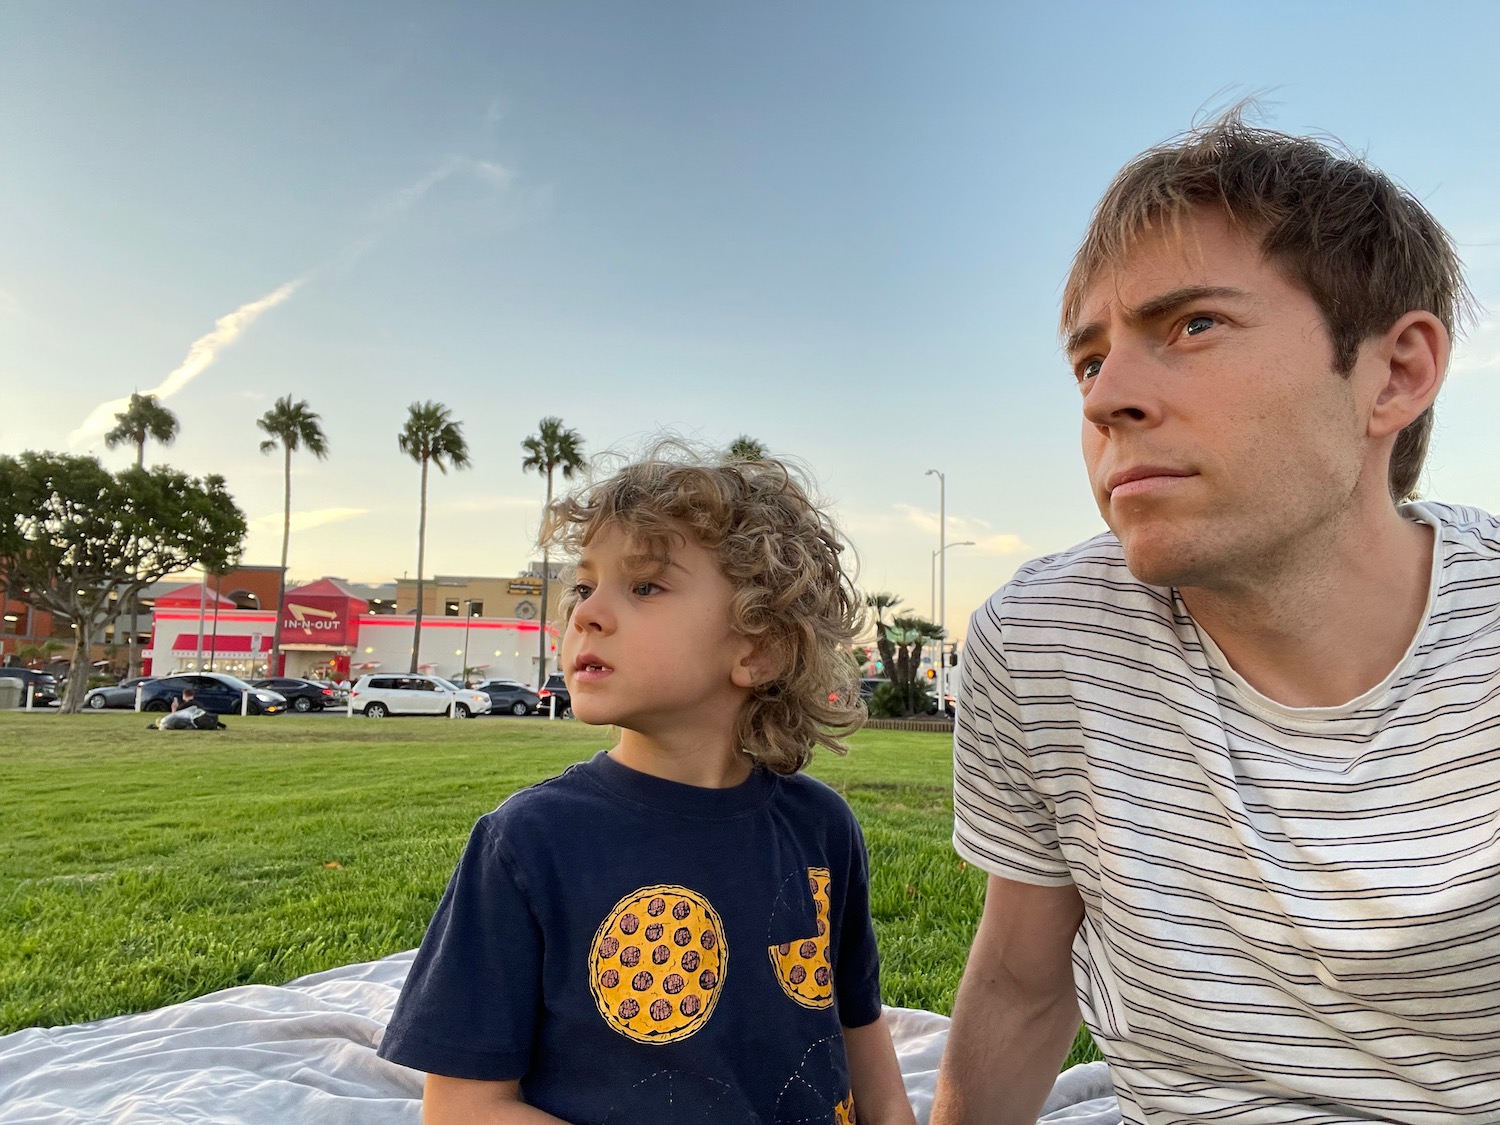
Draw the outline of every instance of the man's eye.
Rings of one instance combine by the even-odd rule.
[[[1213,317],[1202,315],[1190,317],[1184,325],[1184,333],[1189,336],[1195,336],[1211,328],[1217,323]]]

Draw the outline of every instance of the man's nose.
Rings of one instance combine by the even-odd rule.
[[[1121,427],[1155,424],[1161,415],[1160,389],[1154,366],[1142,350],[1128,346],[1115,346],[1102,361],[1084,396],[1083,409],[1086,420],[1105,431]]]

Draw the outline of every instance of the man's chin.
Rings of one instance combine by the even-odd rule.
[[[1136,534],[1120,538],[1126,563],[1133,577],[1147,585],[1167,587],[1189,584],[1198,560],[1188,545],[1177,539]]]

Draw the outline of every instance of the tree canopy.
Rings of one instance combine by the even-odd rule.
[[[0,572],[11,596],[71,620],[75,626],[75,645],[63,710],[79,711],[86,688],[91,646],[101,640],[104,626],[120,605],[144,587],[193,566],[225,571],[238,562],[246,530],[245,515],[226,491],[223,477],[214,474],[199,479],[165,466],[109,472],[95,458],[45,452],[24,452],[17,457],[0,455]]]
[[[137,468],[144,468],[144,450],[147,440],[154,440],[163,445],[171,445],[178,431],[178,420],[173,412],[161,404],[156,395],[132,393],[127,409],[116,414],[116,424],[105,436],[106,447],[113,448],[125,444],[134,444],[137,449]]]
[[[730,462],[755,461],[764,460],[768,454],[767,446],[749,435],[741,434],[732,441],[726,451],[726,460]]]

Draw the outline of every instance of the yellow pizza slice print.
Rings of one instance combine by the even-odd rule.
[[[668,1043],[691,1036],[707,1022],[721,992],[728,956],[722,922],[706,898],[683,886],[657,885],[640,889],[622,898],[600,925],[590,949],[590,989],[600,1014],[613,1029],[633,1040],[645,1043]]]
[[[775,974],[784,991],[792,1000],[805,1007],[817,1009],[830,1007],[833,1002],[833,985],[829,944],[830,876],[828,868],[808,868],[807,873],[809,888],[814,900],[816,919],[816,933],[796,941],[770,946],[768,951]]]
[[[845,1097],[834,1109],[834,1119],[835,1125],[855,1125],[856,1119],[852,1090]]]

